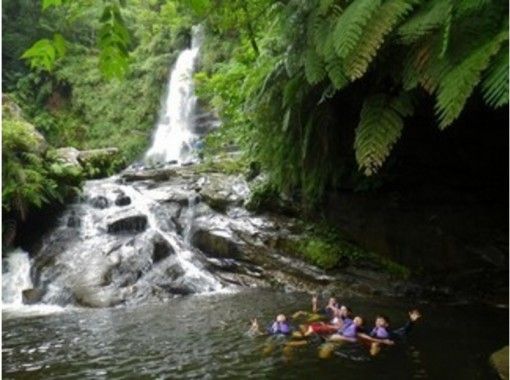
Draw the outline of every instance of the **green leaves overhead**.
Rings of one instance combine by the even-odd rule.
[[[21,58],[29,61],[31,68],[37,68],[48,71],[51,71],[57,59],[61,58],[66,53],[66,43],[63,37],[59,34],[55,34],[52,39],[43,39],[38,41],[22,54]]]
[[[100,20],[102,24],[99,34],[99,45],[101,50],[100,55],[100,66],[101,70],[107,78],[111,78],[115,77],[119,78],[123,76],[127,70],[129,57],[128,48],[130,41],[129,33],[125,25],[118,6],[116,5],[107,5],[104,10]]]
[[[375,11],[381,6],[381,0],[357,0],[352,2],[338,19],[334,30],[335,46],[336,52],[340,58],[346,58],[349,53],[354,49],[362,34],[363,30],[370,20]]]
[[[392,98],[384,94],[380,94],[366,98],[361,111],[359,124],[356,130],[355,144],[354,145],[358,165],[364,171],[365,175],[372,175],[381,167],[386,159],[389,155],[394,145],[401,135],[404,123],[403,118],[410,116],[413,112],[413,108],[408,96],[404,94],[396,98]]]
[[[482,86],[483,95],[486,103],[495,108],[508,104],[509,100],[509,56],[508,43],[506,46],[502,47],[492,63],[491,67],[487,71],[483,79]]]
[[[459,115],[463,109],[466,101],[469,98],[475,87],[480,81],[481,73],[488,67],[492,57],[498,52],[503,41],[508,41],[508,31],[504,31],[494,38],[489,40],[477,48],[464,59],[445,74],[441,80],[437,93],[437,101],[436,108],[439,120],[439,127],[443,129],[450,125]],[[502,83],[496,80],[497,86],[491,91],[498,92],[503,91],[498,89]],[[497,104],[501,103],[498,100]]]
[[[120,10],[120,5],[124,4],[123,0],[106,1],[100,20],[101,25],[98,35],[98,45],[100,49],[99,60],[99,65],[102,72],[107,78],[122,77],[127,70],[128,65],[130,37],[122,16]],[[60,34],[56,33],[52,40],[46,38],[35,42],[31,48],[24,52],[21,58],[26,59],[30,62],[31,68],[37,68],[48,71],[52,70],[57,59],[63,57],[66,52],[66,44],[64,39]],[[46,10],[51,7],[64,7],[68,2],[64,0],[42,0],[42,9]],[[84,7],[92,5],[88,4],[78,5]]]

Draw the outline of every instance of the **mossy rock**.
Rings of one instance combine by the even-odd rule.
[[[490,357],[490,362],[493,367],[497,372],[500,378],[504,380],[509,380],[509,346],[506,346],[501,349],[493,353]]]

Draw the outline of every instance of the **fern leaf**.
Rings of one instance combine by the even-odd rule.
[[[385,36],[395,27],[396,23],[412,10],[412,2],[408,0],[389,0],[383,4],[364,29],[363,33],[355,49],[350,53],[345,62],[345,72],[352,81],[362,77],[384,41]]]
[[[363,30],[375,12],[381,6],[381,0],[356,0],[351,3],[339,17],[334,29],[335,47],[335,51],[340,58],[346,58],[351,51],[355,48],[357,43],[361,37]]]
[[[308,81],[311,85],[317,84],[326,77],[326,71],[324,67],[324,64],[319,56],[314,49],[309,48],[305,55],[305,74]]]
[[[429,33],[433,30],[441,27],[451,15],[452,9],[450,0],[435,0],[433,1],[426,1],[420,10],[413,15],[410,19],[399,28],[399,33],[401,41],[406,44],[414,42],[423,36]]]
[[[498,51],[502,42],[508,39],[508,32],[506,30],[494,38],[492,38],[477,48],[461,62],[453,67],[450,71],[446,73],[442,79],[437,92],[436,103],[436,113],[439,119],[439,128],[443,129],[450,125],[459,115],[464,107],[465,103],[480,80],[481,73],[488,67],[490,60]]]
[[[349,79],[345,74],[343,68],[343,62],[337,58],[333,60],[326,63],[326,69],[329,77],[334,87],[338,90],[344,87],[349,83]]]
[[[355,146],[355,152],[358,165],[364,172],[368,176],[374,174],[383,164],[386,159],[389,155],[394,145],[400,137],[403,129],[403,117],[409,116],[413,111],[412,104],[405,93],[396,98],[391,98],[384,94],[379,94],[370,97],[365,100],[361,112],[359,125],[356,129]]]
[[[317,8],[318,14],[323,15],[327,14],[327,13],[334,4],[335,2],[335,0],[320,0],[320,1]]]
[[[489,68],[484,75],[482,86],[482,90],[484,99],[487,104],[495,108],[500,107],[509,103],[509,55],[508,46],[501,49]]]

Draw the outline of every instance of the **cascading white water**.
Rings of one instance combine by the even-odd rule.
[[[30,259],[28,253],[21,250],[17,250],[10,253],[4,261],[3,263],[2,286],[2,301],[3,305],[22,305],[22,291],[26,289],[32,288],[32,282],[30,276]]]
[[[155,295],[202,293],[229,291],[220,280],[209,271],[201,253],[191,246],[190,235],[196,204],[194,197],[190,197],[181,237],[174,226],[170,226],[168,215],[161,215],[162,207],[146,191],[132,185],[123,184],[119,177],[113,177],[86,182],[81,200],[70,206],[62,216],[58,227],[45,237],[39,256],[47,256],[42,265],[36,267],[35,287],[44,291],[42,300],[44,304],[58,305],[79,304],[98,307],[115,305],[125,301],[150,298]],[[153,140],[153,144],[146,154],[146,160],[154,164],[175,160],[181,163],[193,161],[195,153],[191,146],[200,136],[193,132],[196,101],[193,90],[192,76],[201,41],[201,31],[199,27],[194,27],[191,47],[181,52],[171,73],[167,97]],[[22,290],[33,287],[30,281],[30,261],[26,252],[14,252],[8,256],[3,281],[3,301],[22,306]],[[127,197],[130,202],[118,206],[116,200],[120,195]],[[164,247],[164,254],[157,253],[157,247]],[[98,198],[104,205],[93,204]],[[111,230],[118,221],[117,229]]]
[[[168,87],[168,91],[161,115],[153,137],[152,145],[146,154],[145,159],[149,164],[166,163],[170,161],[187,162],[193,158],[193,143],[199,138],[192,131],[194,113],[196,106],[197,99],[194,93],[193,78],[192,78],[202,39],[202,32],[200,26],[193,27],[191,47],[182,51],[179,55],[171,72]]]

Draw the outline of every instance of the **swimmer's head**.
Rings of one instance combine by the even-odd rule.
[[[342,317],[347,317],[352,314],[352,312],[349,308],[344,305],[342,305],[339,309],[339,315]]]
[[[279,314],[278,316],[277,314],[276,321],[281,323],[286,321],[286,316],[283,314]]]
[[[337,305],[337,301],[335,297],[330,297],[328,302],[328,306],[332,306],[336,307]]]
[[[357,327],[358,325],[358,327],[363,325],[363,320],[360,316],[356,316],[353,320],[353,322]]]
[[[388,327],[389,325],[389,318],[383,315],[378,315],[376,318],[375,323],[376,327]]]

